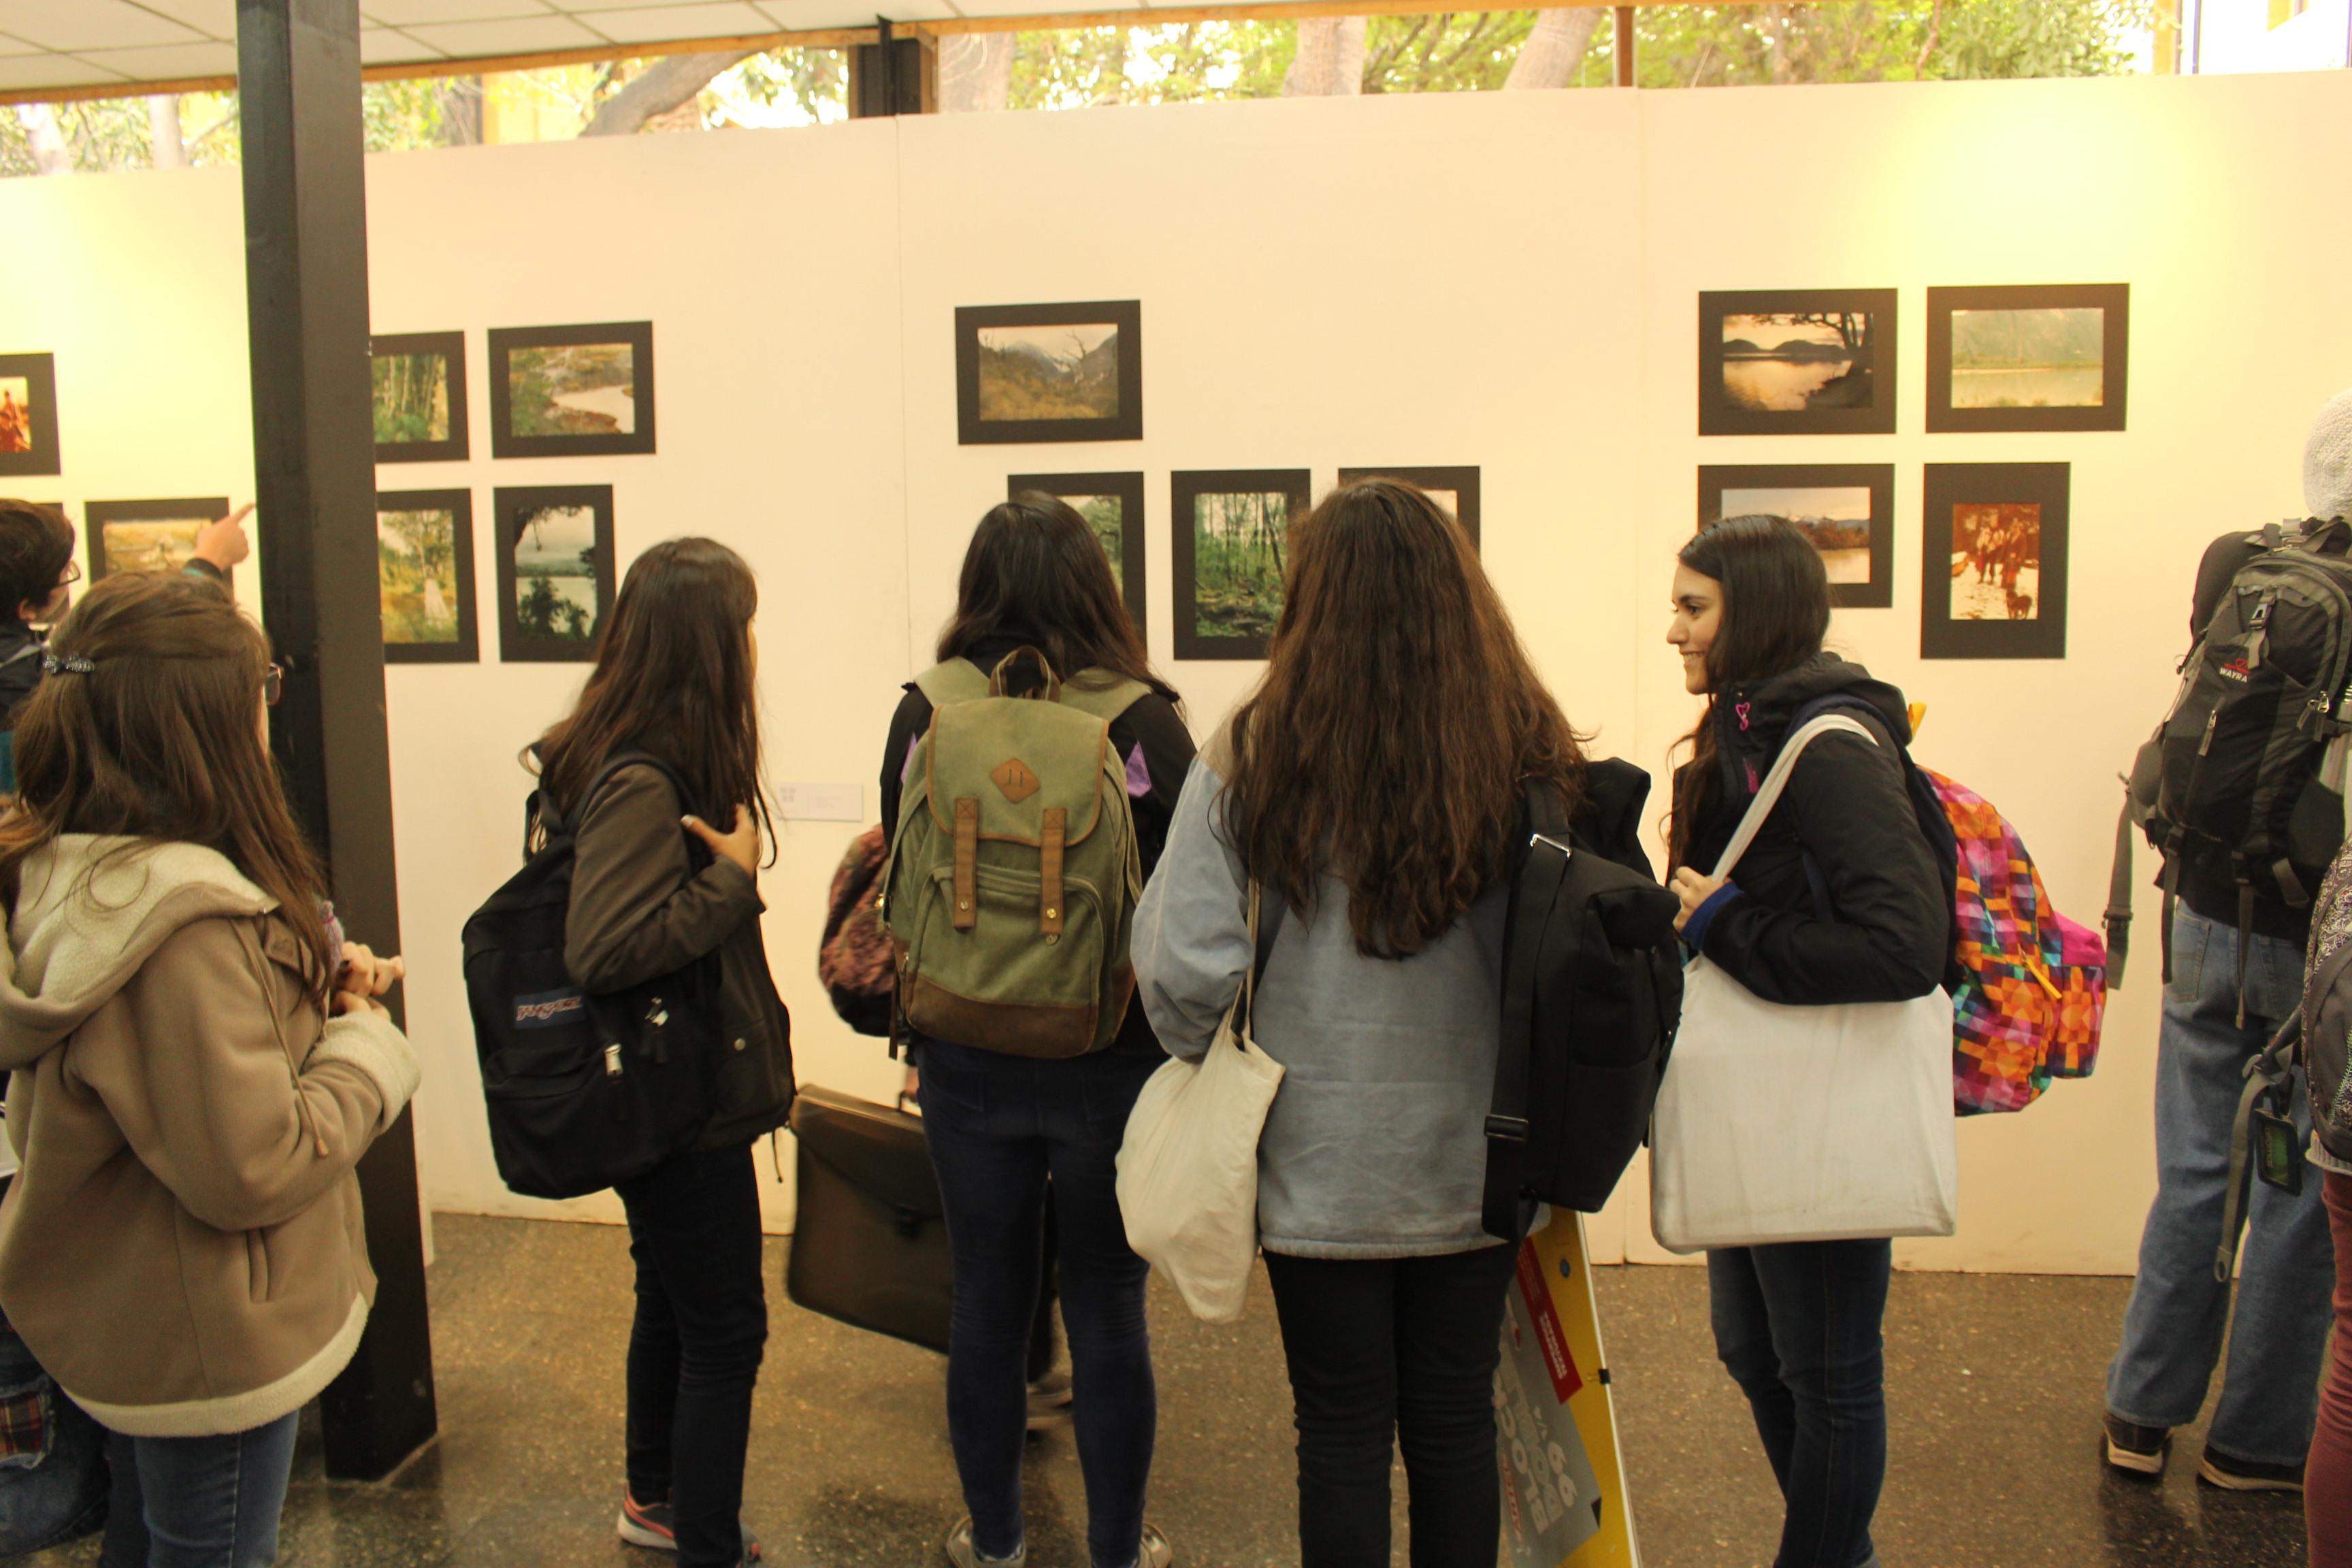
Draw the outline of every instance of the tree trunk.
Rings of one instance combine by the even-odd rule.
[[[940,38],[937,55],[937,89],[940,112],[1002,111],[1009,108],[1011,78],[1017,40],[1015,33],[1005,32],[950,35]]]
[[[1505,84],[1506,89],[1565,88],[1577,75],[1603,12],[1597,6],[1538,10],[1535,25],[1516,59]]]
[[[1297,50],[1284,79],[1283,97],[1360,95],[1366,47],[1367,18],[1360,17],[1303,18],[1297,22]]]
[[[579,134],[583,137],[635,133],[651,119],[675,110],[695,97],[718,76],[758,50],[740,50],[666,57],[629,82],[596,110]]]
[[[179,100],[175,94],[148,95],[145,102],[151,135],[151,161],[153,169],[188,168],[191,162],[183,138]]]
[[[440,89],[442,138],[445,146],[480,145],[483,138],[483,84],[480,77],[448,78]]]
[[[16,112],[40,174],[47,175],[70,174],[73,171],[72,162],[52,106],[45,102],[16,105]]]

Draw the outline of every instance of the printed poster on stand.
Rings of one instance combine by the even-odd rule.
[[[1508,1295],[1496,1390],[1505,1543],[1511,1568],[1640,1568],[1580,1215],[1554,1210],[1521,1247],[1516,1282]]]

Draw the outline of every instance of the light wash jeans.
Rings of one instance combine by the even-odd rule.
[[[267,1568],[276,1562],[280,1518],[296,1444],[299,1413],[290,1413],[274,1422],[242,1433],[189,1438],[155,1438],[110,1434],[110,1458],[114,1468],[113,1504],[100,1560],[100,1568]]]
[[[2209,920],[2178,905],[2172,931],[2173,979],[2166,987],[2159,1036],[2156,1120],[2158,1191],[2145,1226],[2136,1279],[2105,1392],[2108,1411],[2128,1423],[2164,1429],[2189,1425],[2200,1409],[2229,1330],[2224,1388],[2207,1440],[2228,1457],[2263,1464],[2300,1465],[2311,1444],[2321,1362],[2332,1317],[2333,1251],[2317,1173],[2308,1171],[2299,1197],[2254,1181],[2232,1320],[2230,1285],[2213,1278],[2227,1190],[2231,1132],[2246,1063],[2301,1003],[2303,954],[2294,942],[2252,933],[2249,939],[2245,1026],[2236,1025],[2238,933],[2234,926]],[[2310,1139],[2308,1095],[2299,1069],[2291,1089],[2299,1147]]]

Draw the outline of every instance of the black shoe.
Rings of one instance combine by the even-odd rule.
[[[2224,1489],[2237,1491],[2262,1491],[2300,1494],[2304,1489],[2304,1464],[2264,1464],[2223,1454],[2208,1443],[2197,1473],[2200,1482]]]
[[[2160,1477],[2164,1471],[2170,1444],[2169,1429],[2137,1426],[2110,1414],[2105,1415],[2104,1457],[2107,1466],[2128,1474],[2143,1477]]]

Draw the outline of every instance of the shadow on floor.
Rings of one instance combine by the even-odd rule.
[[[429,1277],[443,1437],[386,1486],[327,1483],[313,1431],[306,1431],[287,1510],[280,1562],[291,1568],[657,1568],[666,1559],[619,1546],[611,1530],[621,1486],[622,1366],[630,1302],[625,1233],[612,1227],[452,1216],[436,1222],[440,1258]],[[2095,1451],[2101,1377],[2121,1314],[2125,1280],[1898,1274],[1889,1320],[1892,1463],[1878,1538],[1887,1568],[2302,1568],[2299,1503],[2219,1494],[2192,1483],[2193,1461],[2154,1486],[2108,1478]],[[942,1423],[941,1363],[935,1356],[798,1311],[778,1286],[784,1243],[770,1242],[772,1337],[760,1390],[746,1504],[779,1568],[931,1568],[961,1503]],[[1778,1500],[1741,1401],[1713,1359],[1702,1269],[1622,1268],[1595,1270],[1646,1568],[1767,1568],[1778,1532]],[[1262,1273],[1247,1316],[1227,1328],[1198,1323],[1155,1285],[1153,1322],[1161,1404],[1151,1518],[1170,1533],[1184,1568],[1281,1568],[1295,1563],[1288,1394]],[[1085,1568],[1083,1490],[1066,1431],[1034,1442],[1027,1473],[1034,1568]],[[89,1543],[19,1560],[29,1568],[92,1564]],[[2183,1433],[2179,1453],[2193,1459],[2201,1435]]]

